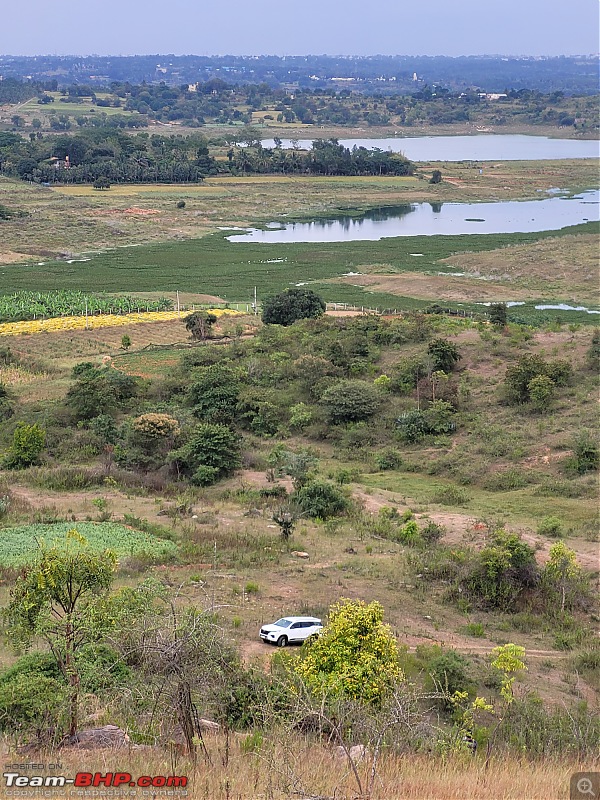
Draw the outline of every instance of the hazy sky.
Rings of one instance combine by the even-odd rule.
[[[537,55],[586,54],[599,52],[599,0],[279,0],[103,0],[31,0],[16,2],[1,0],[0,31],[0,53],[17,55],[52,54],[127,54],[161,53],[210,55],[225,54],[342,54],[471,55],[478,54]]]

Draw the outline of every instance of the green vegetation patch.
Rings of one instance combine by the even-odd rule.
[[[19,567],[31,562],[35,559],[42,543],[48,546],[59,545],[65,541],[65,535],[69,530],[76,529],[88,542],[90,548],[95,551],[102,551],[108,548],[115,552],[119,558],[130,556],[143,556],[159,561],[172,558],[176,553],[178,547],[173,543],[119,524],[110,522],[66,522],[51,524],[36,524],[0,529],[0,567]]]

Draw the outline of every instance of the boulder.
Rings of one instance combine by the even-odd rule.
[[[129,747],[130,743],[130,738],[126,732],[114,725],[107,725],[102,727],[93,729],[81,730],[74,735],[65,737],[59,747],[87,750]]]

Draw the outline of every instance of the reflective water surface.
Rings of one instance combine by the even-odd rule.
[[[250,229],[246,232],[229,236],[231,242],[284,243],[321,242],[374,241],[384,238],[404,236],[416,236],[534,232],[559,229],[600,219],[599,207],[600,191],[591,190],[571,198],[555,196],[540,200],[475,203],[418,203],[372,209],[359,218],[349,216],[296,223],[270,223],[267,230]]]

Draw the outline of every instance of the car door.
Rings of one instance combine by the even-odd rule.
[[[289,641],[301,641],[303,637],[303,633],[302,628],[304,623],[300,622],[296,622],[291,625],[289,631],[290,629]]]

